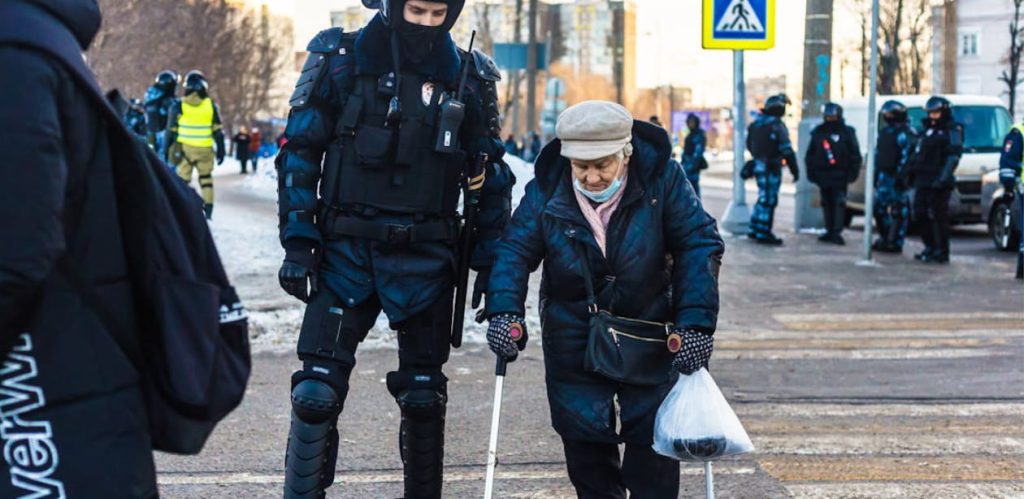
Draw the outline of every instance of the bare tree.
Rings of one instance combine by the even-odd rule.
[[[1020,82],[1020,78],[1019,74],[1022,52],[1024,52],[1024,41],[1021,40],[1024,29],[1021,25],[1021,11],[1024,0],[1013,0],[1014,6],[1014,14],[1012,20],[1009,25],[1009,30],[1011,41],[1007,62],[1009,66],[1008,70],[1004,70],[999,78],[1000,81],[1004,82],[1007,86],[1009,109],[1011,116],[1014,116],[1016,103],[1017,91],[1017,87]]]
[[[247,123],[260,114],[278,111],[273,89],[287,60],[291,37],[290,27],[285,22],[271,17],[265,8],[258,11],[246,10],[224,0],[99,0],[104,18],[103,27],[87,55],[102,85],[120,87],[126,95],[140,96],[159,71],[170,68],[181,73],[194,69],[202,70],[210,83],[211,95],[220,107],[222,118],[226,125]]]
[[[878,91],[884,94],[907,93],[918,93],[923,92],[927,69],[927,56],[931,40],[929,21],[930,9],[930,0],[881,0],[879,16],[879,42]],[[858,15],[861,28],[859,43],[861,55],[861,92],[866,95],[868,77],[868,57],[870,49],[871,0],[847,0],[847,7]]]

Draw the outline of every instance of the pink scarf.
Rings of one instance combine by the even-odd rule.
[[[594,206],[591,201],[574,187],[573,191],[581,211],[591,227],[594,236],[603,254],[607,257],[606,243],[607,228],[610,220],[619,205],[627,186],[628,180],[628,157],[627,163],[623,165],[623,173],[621,186],[615,194],[606,202]]]

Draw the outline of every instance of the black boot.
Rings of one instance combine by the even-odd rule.
[[[204,208],[203,206],[205,216],[207,220],[212,220],[213,204],[211,203],[209,204],[204,204]]]
[[[446,410],[446,377],[439,372],[405,372],[401,370],[389,373],[387,379],[388,390],[394,395],[401,410],[400,447],[404,473],[405,499],[440,499],[442,495],[445,414]]]

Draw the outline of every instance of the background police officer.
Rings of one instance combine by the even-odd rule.
[[[926,103],[927,116],[923,119],[924,129],[916,147],[911,169],[912,185],[915,189],[914,206],[915,217],[922,222],[922,240],[926,248],[914,258],[920,261],[930,263],[949,263],[949,228],[948,205],[955,182],[954,173],[962,153],[964,136],[963,126],[953,120],[950,102],[942,96],[933,96]]]
[[[845,224],[845,214],[847,190],[848,184],[856,180],[863,161],[855,130],[844,123],[842,106],[829,102],[823,106],[823,123],[812,129],[810,143],[805,158],[809,180],[819,186],[826,230],[819,241],[842,245],[846,244],[841,234]]]
[[[774,211],[778,203],[778,196],[782,179],[782,167],[787,165],[795,181],[800,177],[795,153],[789,138],[788,129],[780,118],[785,115],[786,105],[791,102],[783,93],[767,98],[761,114],[749,125],[746,144],[754,159],[754,175],[757,183],[759,194],[752,213],[748,237],[759,243],[771,245],[781,245],[784,241],[772,233]]]
[[[1006,136],[1003,150],[1000,159],[1000,181],[1004,188],[1004,195],[1014,197],[1013,203],[1016,203],[1021,225],[1018,229],[1022,235],[1018,255],[1018,261],[1016,275],[1017,279],[1024,279],[1024,123],[1018,123],[1013,126]]]
[[[890,99],[883,104],[881,112],[885,125],[879,132],[875,155],[876,173],[876,184],[874,216],[880,237],[873,244],[874,251],[897,253],[901,253],[905,239],[910,211],[907,180],[908,163],[916,141],[916,132],[908,122],[907,108],[900,102]]]
[[[226,153],[224,136],[218,109],[208,94],[208,84],[204,75],[198,69],[187,73],[185,80],[184,98],[172,109],[167,130],[168,156],[172,164],[176,165],[178,175],[187,182],[191,182],[193,169],[197,173],[205,212],[208,219],[212,217],[214,194],[212,174],[215,160],[218,165],[223,162]]]
[[[164,70],[156,76],[154,84],[147,89],[144,104],[147,120],[148,133],[147,140],[150,146],[154,148],[160,157],[165,157],[166,153],[165,131],[167,127],[169,116],[172,110],[179,102],[176,96],[177,87],[179,82],[179,77],[177,73],[171,70]]]
[[[463,8],[464,1],[389,0],[378,3],[380,13],[355,34],[335,28],[323,31],[308,44],[310,54],[292,98],[285,145],[276,160],[279,177],[280,239],[287,255],[278,275],[283,289],[308,303],[296,351],[304,366],[292,378],[292,418],[286,462],[285,497],[320,497],[331,482],[338,449],[337,421],[347,395],[356,349],[383,310],[399,340],[399,368],[387,375],[387,386],[401,410],[400,444],[405,473],[405,498],[441,497],[445,407],[447,399],[446,378],[442,371],[450,352],[460,182],[469,163],[482,154],[488,157],[479,205],[477,242],[471,264],[479,272],[473,302],[478,302],[491,266],[493,248],[509,217],[512,174],[503,163],[495,82],[501,77],[494,63],[481,53],[458,50],[448,33]],[[461,68],[469,70],[464,92],[460,92]]]
[[[682,160],[682,165],[688,179],[693,187],[699,199],[700,195],[699,180],[700,182],[700,172],[708,168],[708,164],[704,157],[704,153],[706,146],[706,136],[704,131],[700,125],[700,119],[696,114],[690,113],[686,119],[686,124],[688,133],[684,141]]]
[[[132,98],[128,103],[129,104],[124,115],[124,121],[127,127],[137,136],[143,140],[148,140],[148,128],[147,117],[144,106],[140,100],[136,98]]]

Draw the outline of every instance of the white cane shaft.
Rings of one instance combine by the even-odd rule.
[[[705,461],[704,465],[705,473],[706,499],[714,499],[714,483],[713,478],[712,465],[711,461]]]
[[[494,475],[497,459],[496,455],[497,449],[497,443],[499,427],[504,376],[496,376],[495,391],[492,413],[491,429],[489,443],[487,458],[487,463],[484,499],[492,499]]]

